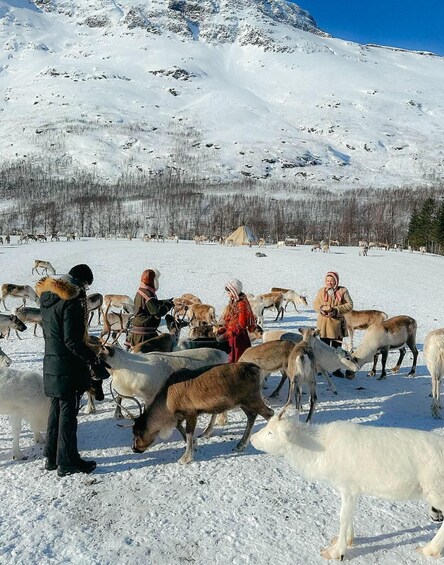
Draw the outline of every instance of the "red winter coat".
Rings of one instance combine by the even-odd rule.
[[[229,363],[236,362],[246,349],[250,347],[251,343],[248,334],[248,330],[253,330],[255,326],[255,319],[248,301],[245,295],[241,293],[239,300],[230,302],[223,317],[224,328],[221,333],[227,338],[230,346]]]

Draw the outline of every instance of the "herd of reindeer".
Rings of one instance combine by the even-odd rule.
[[[311,420],[317,400],[316,377],[319,373],[323,375],[333,393],[337,392],[328,374],[338,370],[344,370],[348,378],[353,378],[354,374],[366,363],[373,361],[373,366],[369,374],[376,375],[377,359],[381,353],[382,367],[379,379],[386,379],[386,365],[389,349],[399,349],[399,358],[392,372],[399,371],[408,346],[413,356],[413,364],[408,376],[415,375],[418,352],[416,345],[417,322],[411,317],[403,315],[388,319],[387,313],[377,310],[353,310],[343,316],[349,340],[349,350],[332,348],[319,340],[315,330],[305,329],[295,332],[273,330],[264,332],[264,313],[272,308],[276,313],[275,321],[281,319],[290,304],[298,312],[298,307],[308,307],[307,297],[289,288],[272,287],[269,291],[258,295],[246,294],[257,323],[255,331],[249,335],[253,343],[263,342],[252,347],[242,355],[241,361],[252,363],[260,367],[260,384],[272,373],[280,371],[282,378],[277,390],[272,396],[277,394],[287,379],[290,384],[287,402],[291,401],[294,389],[296,408],[301,409],[301,393],[304,385],[309,388],[310,407],[307,420]],[[166,317],[166,331],[133,347],[131,354],[146,354],[154,352],[169,353],[179,350],[194,350],[200,347],[222,349],[224,345],[218,342],[216,338],[219,326],[214,306],[204,303],[195,295],[188,293],[174,299],[174,308]],[[127,295],[91,293],[87,297],[88,323],[89,327],[96,312],[98,324],[103,324],[99,339],[101,348],[119,347],[119,337],[128,335],[134,311],[134,300]],[[6,297],[21,298],[23,303],[10,314],[0,314],[0,334],[7,337],[13,329],[20,339],[20,333],[31,324],[36,337],[37,327],[43,325],[35,289],[29,285],[2,284],[0,300],[6,311]],[[444,362],[439,360],[444,356],[444,330],[436,330],[428,335],[425,344],[425,358],[432,377],[432,415],[436,418],[440,417],[439,388]],[[35,260],[31,273],[41,275],[56,275],[56,270],[49,261]],[[361,342],[356,349],[353,342],[355,330],[367,330]],[[188,326],[187,338],[180,338],[181,329]],[[25,305],[27,300],[34,301],[38,305],[33,307]],[[90,410],[94,399],[89,399]]]
[[[274,287],[260,295],[246,294],[258,324],[250,335],[253,345],[245,351],[237,363],[228,363],[227,344],[216,339],[219,326],[214,307],[189,292],[174,299],[174,306],[165,319],[167,331],[139,344],[129,351],[120,345],[119,338],[129,332],[134,309],[133,299],[126,295],[92,293],[87,296],[88,327],[96,312],[97,323],[102,325],[100,336],[89,335],[89,344],[108,365],[111,376],[111,394],[116,403],[115,417],[129,417],[132,421],[132,451],[141,454],[159,437],[166,438],[177,428],[187,445],[179,463],[193,462],[195,447],[194,433],[200,413],[210,414],[211,418],[201,437],[210,438],[215,425],[225,425],[229,410],[240,407],[247,417],[246,430],[234,449],[241,452],[251,441],[254,446],[269,453],[287,457],[290,463],[310,479],[321,478],[344,492],[339,539],[321,553],[327,558],[342,559],[353,538],[351,519],[355,500],[361,494],[404,499],[427,488],[427,498],[438,517],[442,518],[444,484],[434,476],[434,466],[429,466],[426,477],[418,465],[425,449],[443,459],[444,440],[430,432],[403,430],[405,437],[400,439],[396,427],[376,431],[370,426],[359,426],[349,423],[311,424],[317,401],[317,376],[322,374],[332,395],[338,394],[330,374],[341,369],[350,380],[367,362],[374,361],[369,376],[376,376],[378,356],[382,358],[381,381],[387,377],[386,363],[390,349],[399,350],[399,358],[392,372],[398,372],[408,347],[414,357],[408,376],[415,376],[418,351],[416,344],[417,321],[410,316],[400,315],[389,318],[386,313],[378,310],[353,310],[343,316],[350,344],[349,349],[331,347],[320,340],[316,328],[302,327],[296,332],[281,330],[264,330],[264,314],[268,309],[277,312],[274,321],[282,320],[289,305],[296,309],[309,306],[307,297],[289,288]],[[49,410],[49,399],[44,395],[42,373],[11,368],[11,360],[0,347],[0,414],[7,414],[10,418],[13,435],[13,459],[26,459],[18,446],[22,419],[29,421],[36,443],[42,443]],[[42,322],[37,295],[31,285],[2,284],[0,301],[7,312],[6,298],[21,298],[22,304],[11,313],[0,313],[0,335],[7,338],[13,329],[18,337],[30,325],[34,324],[34,335]],[[429,332],[424,343],[424,356],[432,378],[432,417],[440,418],[440,380],[444,373],[444,328]],[[400,485],[399,493],[385,489],[384,476],[370,477],[376,459],[384,466],[402,441],[409,454],[396,452],[393,468],[405,465],[406,471],[395,478]],[[278,415],[265,403],[262,391],[266,378],[279,371],[282,378],[270,396],[276,398],[285,382],[289,383],[286,400]],[[293,399],[297,410],[302,410],[302,389],[308,387],[309,407],[306,422],[289,423],[283,414]],[[337,473],[344,458],[335,454],[334,445],[341,444],[362,462],[362,472],[350,474],[346,465]],[[31,274],[56,275],[56,270],[49,261],[36,260]],[[439,555],[444,547],[437,535],[432,542],[420,550],[427,555]],[[252,436],[252,429],[258,414],[268,421],[268,425]],[[96,411],[93,391],[88,391],[87,414]],[[137,416],[123,403],[123,398],[131,401],[140,408]],[[358,330],[365,330],[360,344],[354,349],[354,333]],[[188,335],[181,338],[179,333],[188,326]],[[36,306],[27,306],[27,300],[34,301]],[[393,451],[384,448],[393,444]]]

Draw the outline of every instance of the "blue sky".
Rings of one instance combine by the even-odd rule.
[[[440,55],[444,55],[444,0],[296,0],[296,4],[311,13],[320,28],[338,38],[347,39],[361,43],[374,43],[410,49],[432,51]]]

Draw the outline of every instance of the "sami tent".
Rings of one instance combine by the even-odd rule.
[[[246,226],[242,225],[233,232],[225,241],[225,245],[257,245],[258,241],[256,237],[250,229]]]

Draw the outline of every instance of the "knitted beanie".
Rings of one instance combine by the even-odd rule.
[[[70,269],[69,275],[78,281],[79,283],[84,284],[91,285],[93,281],[93,274],[89,266],[85,264],[79,264]]]
[[[142,283],[152,288],[154,288],[154,290],[158,290],[160,273],[157,269],[146,269],[142,274],[140,279]]]
[[[242,282],[237,279],[232,279],[225,284],[225,288],[229,293],[233,295],[236,300],[239,298],[239,294],[242,292],[243,288]]]

